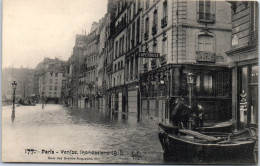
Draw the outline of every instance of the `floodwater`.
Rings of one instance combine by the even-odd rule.
[[[121,114],[117,114],[113,115],[107,111],[85,109],[81,109],[76,107],[64,107],[60,105],[48,104],[44,108],[39,104],[35,106],[20,106],[16,108],[14,121],[11,120],[12,106],[6,106],[2,107],[2,161],[7,162],[47,162],[70,163],[114,163],[165,164],[206,164],[201,161],[192,161],[192,163],[187,163],[187,161],[164,161],[163,155],[163,151],[158,138],[158,129],[157,122],[152,119],[144,118],[137,122],[137,114],[131,114],[127,117]],[[209,164],[218,164],[233,163],[240,164],[236,161],[217,161]]]
[[[50,162],[83,163],[135,163],[160,164],[164,163],[163,158],[163,152],[158,137],[158,128],[156,122],[152,119],[143,119],[138,122],[135,114],[127,117],[119,114],[113,116],[106,111],[90,110],[73,107],[64,107],[60,105],[48,104],[43,108],[40,104],[35,106],[20,106],[16,108],[14,121],[12,123],[11,116],[12,110],[11,106],[6,106],[2,107],[2,160],[9,162]]]

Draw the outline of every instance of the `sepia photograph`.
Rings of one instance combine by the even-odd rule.
[[[226,165],[258,165],[258,38],[259,10],[257,1],[227,0],[2,0],[2,70],[1,79],[2,137],[1,162],[5,164],[10,163],[47,163],[121,164]]]

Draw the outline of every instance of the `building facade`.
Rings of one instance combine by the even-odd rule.
[[[245,127],[258,125],[258,69],[258,23],[259,25],[258,18],[259,20],[258,11],[258,2],[252,1],[240,1],[238,2],[230,2],[232,11],[232,38],[231,49],[227,52],[230,64],[229,65],[232,70],[232,118],[238,129]]]
[[[160,1],[151,1],[148,0],[143,3],[142,46],[142,52],[146,52],[145,56],[139,53],[141,77],[140,82],[142,111],[141,114],[150,116],[161,121],[169,122],[170,112],[174,106],[173,101],[180,96],[184,97],[188,102],[188,94],[187,73],[194,73],[194,83],[192,86],[192,103],[200,103],[205,109],[207,115],[206,120],[213,121],[219,121],[231,119],[231,73],[228,68],[226,51],[230,49],[231,23],[231,15],[230,6],[227,2],[209,1],[172,1],[168,0]],[[155,57],[151,56],[159,52]]]
[[[92,28],[92,32],[85,36],[83,49],[88,50],[82,54],[83,60],[80,66],[85,70],[80,72],[79,83],[74,82],[81,88],[77,92],[83,102],[89,102],[89,106],[78,104],[82,107],[87,108],[104,108],[115,113],[121,112],[125,115],[132,114],[138,118],[147,117],[153,118],[161,121],[169,122],[170,112],[175,106],[173,101],[177,98],[184,97],[187,102],[189,101],[187,77],[188,73],[194,73],[194,82],[192,86],[192,103],[201,104],[205,109],[207,115],[206,119],[210,121],[222,121],[232,119],[231,93],[232,89],[232,69],[229,68],[228,58],[226,53],[231,47],[231,36],[232,32],[231,15],[231,4],[224,1],[188,1],[182,0],[178,1],[168,0],[108,0],[108,10],[103,23],[103,26],[95,24],[98,30]],[[94,52],[91,52],[89,47],[96,44]],[[94,31],[96,38],[90,39],[90,36]],[[74,72],[72,67],[72,81],[77,78],[73,76]]]
[[[47,58],[45,58],[42,62],[37,65],[36,70],[37,75],[39,84],[38,83],[39,90],[38,90],[40,98],[41,98],[41,102],[50,103],[54,103],[56,104],[61,103],[64,98],[63,89],[65,89],[66,81],[65,69],[66,63],[57,58],[53,59]]]

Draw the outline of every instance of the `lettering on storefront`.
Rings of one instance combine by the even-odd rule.
[[[145,58],[159,58],[160,56],[160,54],[159,53],[155,53],[143,52],[139,52],[138,57]]]
[[[199,51],[198,53],[197,51],[197,61],[200,62],[215,62],[216,58],[215,60],[215,53],[203,52]]]

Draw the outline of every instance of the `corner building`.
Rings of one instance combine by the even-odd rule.
[[[192,86],[192,103],[199,102],[205,109],[207,116],[206,121],[222,121],[231,119],[231,71],[228,67],[227,56],[225,52],[230,49],[231,37],[231,11],[229,2],[219,1],[186,1],[182,0],[178,1],[167,0],[153,1],[147,0],[142,2],[142,16],[141,33],[142,31],[141,51],[150,54],[155,53],[159,53],[159,57],[140,57],[140,54],[136,54],[140,63],[138,70],[140,76],[139,83],[141,93],[140,106],[140,116],[148,116],[159,121],[169,122],[170,110],[174,108],[174,100],[182,95],[188,103],[188,94],[187,73],[194,73],[194,82]]]

